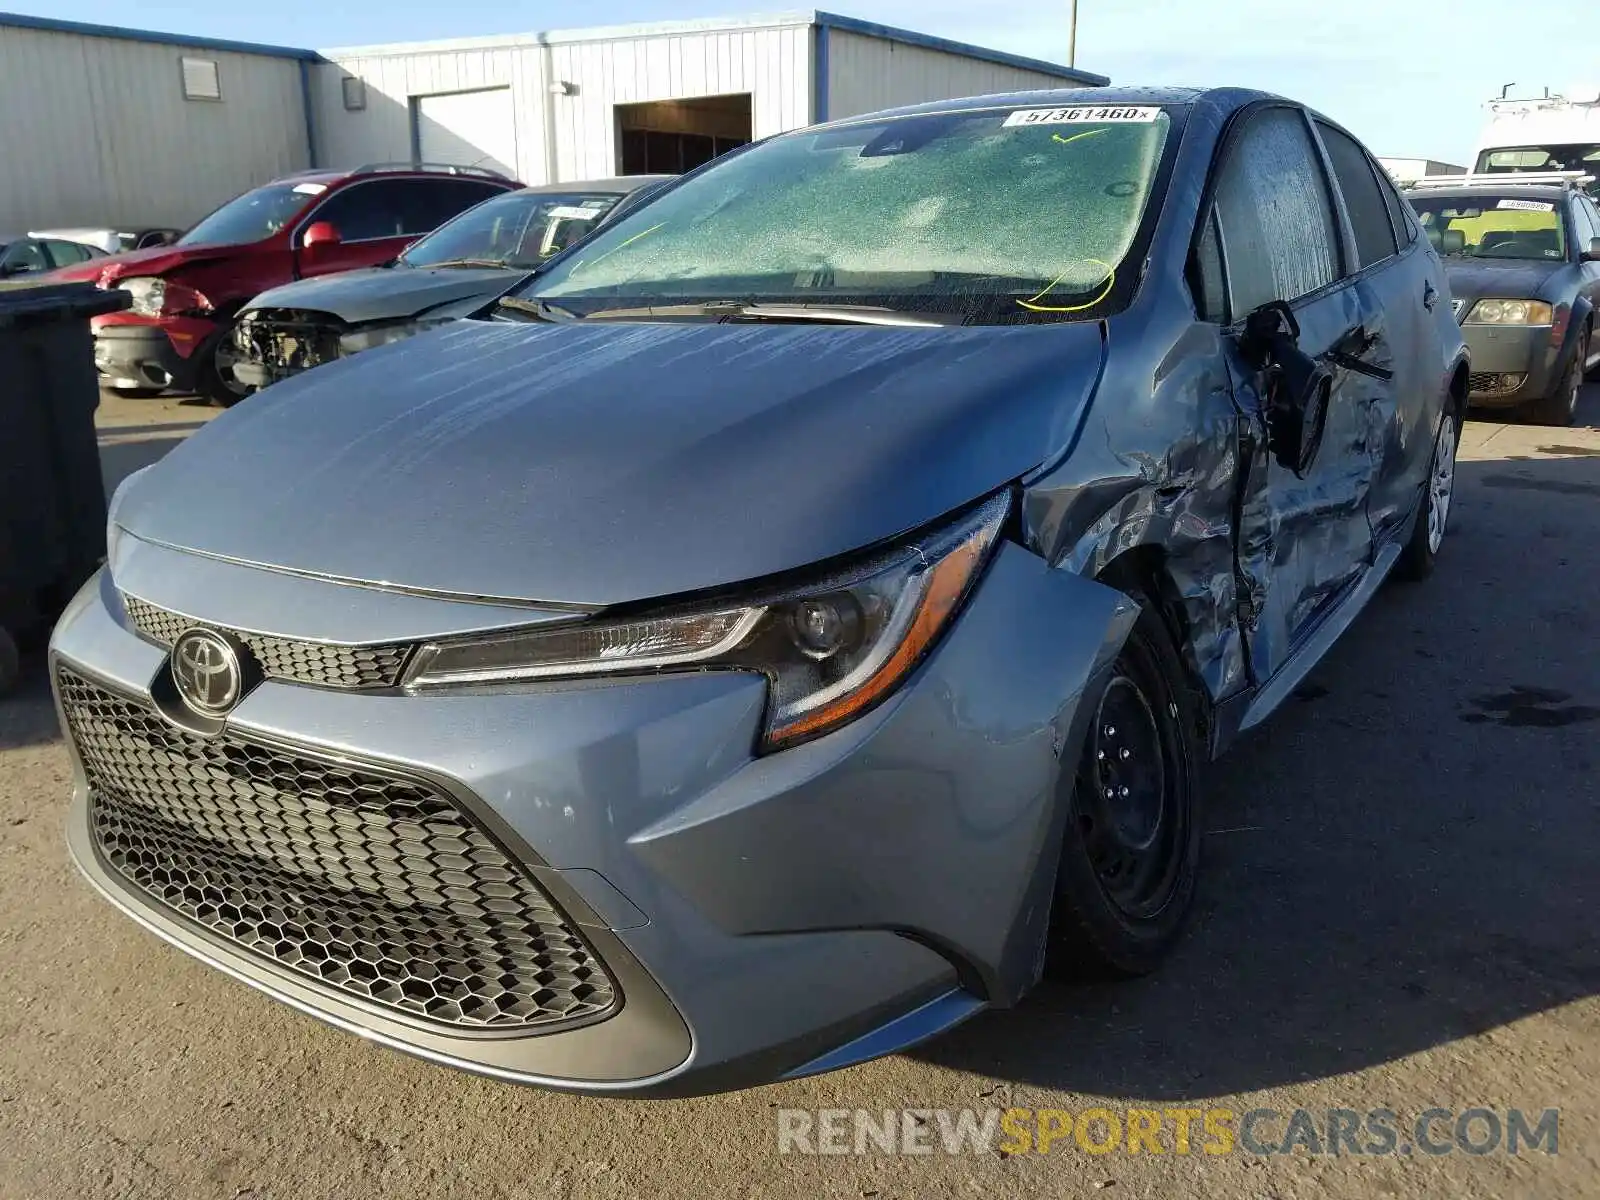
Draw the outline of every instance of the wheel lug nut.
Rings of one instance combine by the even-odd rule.
[[[1105,790],[1105,795],[1107,799],[1113,799],[1115,794],[1113,788],[1107,787]]]
[[[1105,736],[1108,738],[1114,738],[1116,735],[1116,727],[1109,725],[1105,727]]]
[[[1123,786],[1120,790],[1120,798],[1126,798],[1130,795],[1130,790],[1127,786]]]
[[[1120,752],[1120,758],[1123,760],[1128,760],[1131,756],[1131,751],[1124,747]]]
[[[1106,756],[1105,752],[1103,750],[1099,750],[1096,754],[1096,758],[1101,761],[1105,760]]]

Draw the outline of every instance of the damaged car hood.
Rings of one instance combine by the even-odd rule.
[[[443,305],[469,300],[487,301],[503,292],[528,274],[528,270],[499,268],[418,268],[399,266],[388,268],[370,268],[304,280],[274,288],[255,297],[244,310],[288,309],[328,313],[350,324],[413,317]]]
[[[1092,323],[1003,327],[909,328],[799,324],[595,323],[565,325],[465,322],[335,363],[277,385],[216,418],[127,485],[116,523],[136,536],[174,547],[281,569],[452,595],[599,606],[724,586],[805,566],[913,530],[1021,476],[1071,443],[1099,375],[1103,353],[1102,326]]]

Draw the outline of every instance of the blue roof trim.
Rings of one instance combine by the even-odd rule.
[[[924,34],[822,11],[817,11],[814,18],[818,26],[887,40],[1050,75],[1087,86],[1100,87],[1110,85],[1109,77],[1050,62]]]
[[[71,21],[30,15],[0,12],[0,26],[170,45],[187,48],[293,59],[305,62],[324,62],[320,54],[312,50],[201,37]]]

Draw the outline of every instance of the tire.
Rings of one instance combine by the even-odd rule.
[[[1460,414],[1452,404],[1447,408],[1440,423],[1424,486],[1421,509],[1410,537],[1394,569],[1395,576],[1403,580],[1420,581],[1432,574],[1448,525],[1448,518],[1452,508],[1454,475],[1460,436]]]
[[[1199,863],[1198,805],[1201,752],[1194,701],[1170,633],[1151,602],[1138,595],[1142,611],[1100,694],[1087,701],[1096,707],[1077,766],[1063,765],[1063,784],[1072,783],[1046,954],[1046,976],[1058,979],[1133,977],[1154,971],[1180,936],[1194,899]]]
[[[231,408],[256,390],[231,379],[226,362],[231,358],[232,337],[236,323],[230,319],[212,334],[195,353],[198,359],[195,382],[195,391],[214,407]]]
[[[1563,427],[1572,424],[1575,418],[1584,378],[1589,345],[1590,331],[1585,328],[1575,348],[1571,360],[1558,385],[1550,395],[1527,405],[1526,418],[1540,425]]]

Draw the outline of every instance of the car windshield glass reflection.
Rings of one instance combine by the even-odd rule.
[[[523,193],[499,197],[472,208],[413,246],[400,259],[406,265],[416,267],[489,265],[530,269],[587,236],[622,197],[616,194],[568,193]]]
[[[1156,106],[1104,109],[1075,106],[943,113],[874,120],[781,136],[716,164],[600,232],[580,251],[537,277],[521,295],[527,300],[673,301],[727,299],[795,304],[892,297],[899,308],[961,310],[970,321],[1087,314],[1112,293],[1147,211],[1170,123],[1166,111]]]
[[[1412,197],[1412,205],[1435,247],[1445,256],[1532,260],[1562,260],[1567,256],[1564,224],[1556,202],[1507,195],[1500,197],[1475,197],[1469,200]]]
[[[242,244],[262,240],[280,231],[309,203],[326,189],[322,184],[303,183],[299,184],[274,184],[247,192],[219,208],[203,219],[177,241],[183,245],[223,245]]]

